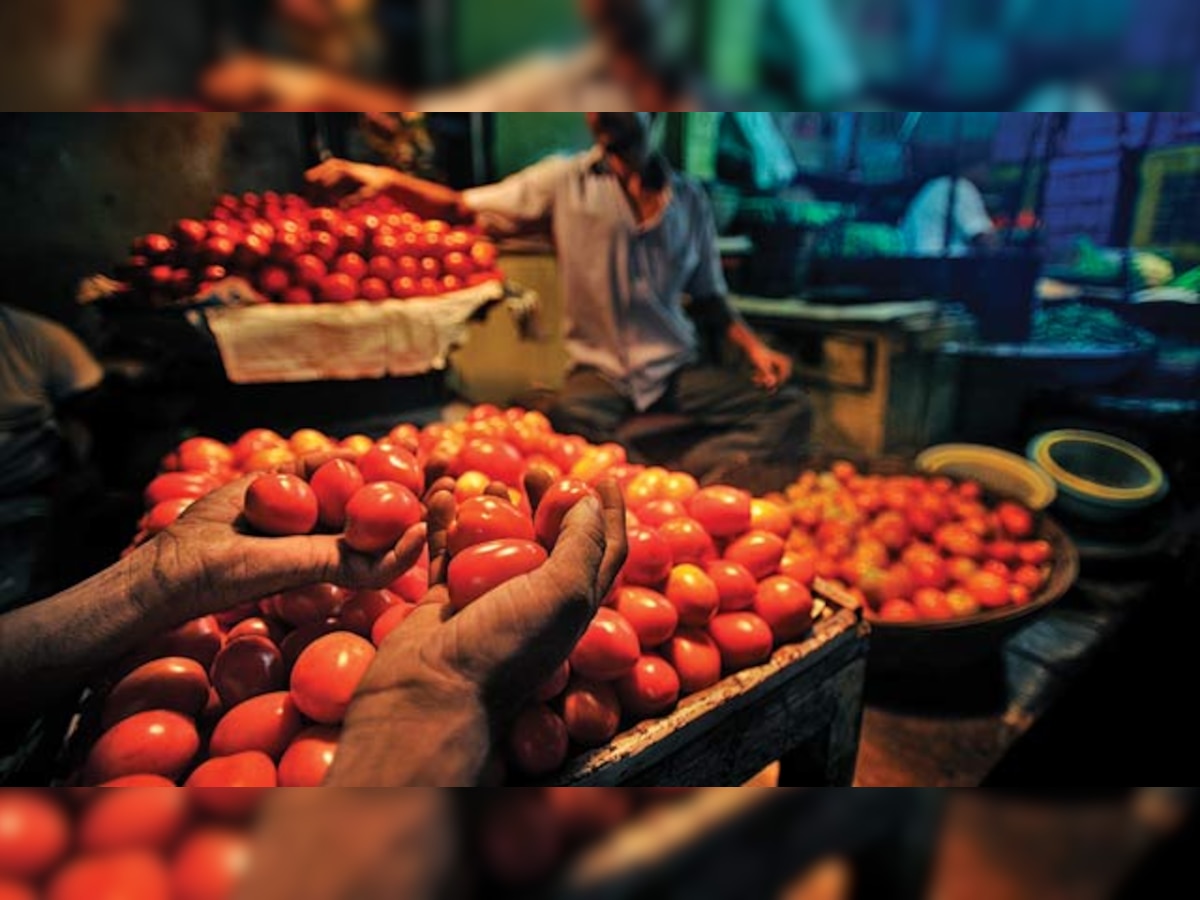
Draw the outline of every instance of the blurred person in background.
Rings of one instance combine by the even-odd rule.
[[[908,252],[917,256],[962,256],[996,247],[997,234],[980,189],[986,185],[989,174],[988,162],[982,158],[968,163],[958,175],[948,174],[937,177],[924,185],[909,206],[900,226]]]
[[[386,193],[427,217],[475,222],[497,238],[530,231],[551,234],[556,247],[565,300],[566,340],[573,367],[549,414],[558,429],[600,443],[611,441],[620,424],[643,411],[682,414],[717,435],[696,443],[682,459],[682,467],[703,478],[753,459],[797,459],[806,451],[812,413],[802,392],[791,382],[793,360],[767,346],[729,305],[711,209],[700,185],[673,171],[651,143],[651,113],[588,113],[596,147],[573,157],[552,157],[497,184],[460,192],[383,168],[333,159],[309,172],[308,179],[332,192],[362,197]],[[731,370],[702,364],[695,318],[741,351],[745,367]]]

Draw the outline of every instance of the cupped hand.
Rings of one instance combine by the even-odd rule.
[[[750,361],[754,370],[754,380],[756,384],[768,391],[773,393],[786,383],[791,378],[794,368],[794,362],[790,356],[773,350],[765,345],[760,345],[752,350],[749,354]]]

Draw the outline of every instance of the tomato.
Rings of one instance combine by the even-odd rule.
[[[747,492],[724,486],[715,486],[701,489],[690,499],[688,506],[691,516],[713,537],[732,537],[749,530],[751,523],[751,513],[750,496]]]
[[[415,608],[414,604],[402,601],[391,606],[375,619],[370,632],[371,641],[376,648],[380,647],[386,639],[411,613]]]
[[[947,561],[946,567],[948,576],[951,582],[960,583],[964,583],[980,568],[974,560],[963,557],[953,557]]]
[[[171,865],[171,878],[173,890],[173,900],[232,900],[251,863],[251,848],[249,836],[243,832],[229,828],[206,827],[190,834],[178,848]]]
[[[210,738],[209,751],[215,757],[226,757],[250,751],[257,751],[265,754],[274,760],[278,760],[303,726],[301,715],[288,691],[276,691],[251,698],[231,708],[218,722]]]
[[[151,536],[164,530],[176,521],[183,512],[195,501],[191,498],[178,498],[157,504],[146,513],[139,522],[139,527]]]
[[[358,685],[374,658],[376,649],[366,640],[348,632],[336,632],[317,639],[304,650],[297,659],[291,674],[291,695],[298,709],[305,715],[321,724],[337,724],[342,720]]]
[[[1045,580],[1042,571],[1035,566],[1026,564],[1021,566],[1013,573],[1012,578],[1013,582],[1022,586],[1030,592],[1036,592],[1041,588]]]
[[[644,650],[663,644],[672,637],[679,623],[679,615],[674,605],[660,593],[646,588],[628,586],[617,589],[614,608],[632,627],[637,635],[640,647]]]
[[[1024,606],[1031,602],[1032,598],[1030,590],[1024,585],[1017,583],[1012,583],[1009,588],[1009,602],[1015,606]]]
[[[376,446],[361,457],[358,462],[358,466],[366,482],[392,482],[403,486],[418,497],[424,490],[424,475],[418,462],[410,451],[390,444],[387,448]]]
[[[278,768],[279,787],[317,787],[321,786],[335,758],[340,729],[326,726],[316,726],[302,731],[285,751]]]
[[[965,582],[964,587],[969,594],[984,608],[995,608],[1007,605],[1009,594],[1009,585],[1006,579],[994,573],[986,571],[979,571],[974,574]]]
[[[376,622],[382,615],[392,608],[403,603],[399,596],[387,589],[380,590],[360,590],[355,593],[342,609],[339,618],[341,627],[362,637],[369,637]]]
[[[317,498],[319,511],[319,521],[324,527],[339,531],[345,526],[345,508],[351,496],[364,486],[365,480],[356,465],[346,460],[336,459],[326,463],[315,472],[310,482],[310,486]]]
[[[221,480],[209,472],[169,472],[160,475],[153,479],[142,494],[147,508],[152,508],[164,502],[184,498],[195,500],[205,496],[221,486]]]
[[[799,552],[785,551],[779,566],[780,573],[794,579],[802,584],[811,585],[816,576],[816,556],[811,552]]]
[[[105,788],[128,788],[151,787],[159,788],[164,787],[173,788],[177,787],[174,781],[158,775],[130,775],[114,779],[98,786]]]
[[[274,763],[266,754],[256,751],[245,751],[234,755],[210,758],[195,769],[187,780],[186,785],[189,789],[200,789],[199,797],[211,790],[215,791],[215,801],[200,802],[210,809],[215,807],[223,812],[235,814],[243,810],[249,789],[263,789],[277,787],[277,777]],[[218,789],[241,788],[232,797]],[[250,793],[251,803],[257,799]],[[239,799],[236,794],[243,794]]]
[[[248,457],[242,465],[245,472],[263,472],[294,461],[296,457],[289,447],[282,446],[261,450]]]
[[[638,508],[638,516],[642,523],[651,527],[657,527],[672,519],[681,518],[687,518],[687,510],[683,503],[673,500],[654,500],[644,504]]]
[[[952,556],[960,556],[978,559],[982,557],[984,552],[984,545],[979,536],[973,533],[961,524],[947,524],[937,529],[934,535],[935,544],[945,553]]]
[[[466,500],[458,508],[455,520],[450,526],[448,534],[448,548],[451,555],[456,555],[471,546],[501,539],[514,539],[531,541],[535,539],[534,523],[511,503],[506,500],[490,496],[477,496]]]
[[[350,451],[360,457],[371,450],[375,444],[371,438],[362,434],[355,434],[345,438],[339,443],[339,447]]]
[[[416,564],[389,585],[389,590],[399,595],[402,599],[411,604],[420,603],[428,593],[429,587],[428,552],[426,547]]]
[[[176,450],[180,470],[187,472],[205,472],[219,474],[232,468],[235,458],[233,451],[223,443],[207,437],[195,437],[183,441]]]
[[[654,586],[661,585],[669,575],[672,567],[671,548],[665,539],[656,531],[644,528],[634,527],[627,530],[628,554],[622,570],[622,577],[628,584],[644,586]]]
[[[166,867],[157,855],[144,851],[127,851],[118,853],[84,856],[72,861],[58,872],[51,882],[45,894],[46,900],[172,900],[170,880]]]
[[[980,610],[979,604],[969,592],[961,588],[953,588],[946,593],[946,602],[952,611],[954,616],[959,618],[977,614]]]
[[[284,629],[281,623],[273,618],[269,620],[259,617],[247,617],[236,624],[227,632],[227,642],[231,642],[240,638],[253,636],[266,638],[277,644],[284,637]]]
[[[679,676],[682,694],[687,695],[712,686],[720,680],[722,662],[719,648],[707,632],[694,628],[681,628],[671,640],[660,651]]]
[[[377,254],[368,261],[368,274],[373,278],[384,282],[386,289],[399,273],[395,260],[392,256],[384,254]]]
[[[121,679],[106,698],[101,717],[101,727],[106,729],[136,713],[156,709],[174,711],[193,718],[202,711],[208,699],[209,681],[206,671],[197,661],[184,657],[167,657],[150,661],[140,666]]]
[[[343,303],[353,301],[358,296],[358,282],[350,276],[344,273],[339,272],[328,275],[322,279],[319,288],[319,297],[323,302],[332,303]]]
[[[494,269],[497,261],[497,250],[495,245],[489,242],[479,241],[470,247],[470,254],[472,261],[480,270],[487,271]]]
[[[525,469],[525,462],[519,451],[506,441],[490,438],[478,438],[467,441],[459,455],[458,464],[461,471],[480,471],[492,480],[501,482],[511,487],[520,488]]]
[[[233,707],[255,696],[280,690],[285,686],[286,674],[281,651],[270,639],[259,636],[246,636],[225,646],[214,660],[210,673],[212,684],[226,707]]]
[[[752,498],[751,503],[751,528],[760,531],[766,531],[785,539],[789,536],[792,526],[792,517],[788,510],[782,506],[764,499]]]
[[[135,788],[126,790],[101,790],[84,811],[78,823],[77,841],[79,849],[85,853],[140,849],[161,851],[173,842],[183,829],[189,812],[186,794],[174,789]]]
[[[635,719],[643,719],[664,715],[674,708],[679,698],[681,688],[679,676],[671,665],[659,655],[648,654],[639,658],[632,669],[614,684],[622,709]]]
[[[377,277],[368,277],[361,280],[359,291],[360,298],[369,301],[379,301],[387,299],[391,296],[391,288],[389,282]]]
[[[785,547],[784,539],[768,531],[750,531],[733,541],[724,552],[724,559],[743,565],[755,579],[760,580],[776,572],[783,555]]]
[[[912,531],[906,518],[897,511],[888,511],[880,514],[871,525],[871,531],[887,550],[894,552],[900,552],[912,539]]]
[[[621,715],[621,708],[615,689],[609,683],[574,680],[568,687],[562,700],[562,717],[571,740],[585,748],[598,747],[610,741],[618,731]]]
[[[1043,540],[1021,543],[1018,548],[1018,556],[1021,562],[1025,564],[1037,566],[1043,565],[1049,561],[1053,554],[1053,548],[1049,542]]]
[[[750,608],[753,604],[757,590],[757,583],[753,575],[741,564],[727,560],[719,560],[707,564],[706,572],[717,588],[720,603],[719,607],[721,612],[730,612]]]
[[[534,699],[539,702],[548,702],[561,694],[568,685],[571,672],[569,662],[564,660],[562,664],[555,670],[554,674],[541,685],[535,693]]]
[[[534,885],[552,873],[564,850],[564,836],[560,825],[548,803],[535,793],[522,791],[502,792],[503,796],[485,810],[480,826],[478,845],[484,868],[492,878],[507,888]],[[511,890],[498,893],[508,894]]]
[[[453,558],[447,568],[447,584],[452,608],[457,612],[493,589],[510,580],[539,568],[549,557],[543,547],[535,542],[509,539],[490,542],[473,546]]]
[[[998,560],[992,559],[988,559],[981,565],[981,570],[995,575],[1003,579],[1008,580],[1009,574],[1009,569],[1006,564]]]
[[[71,839],[70,824],[60,805],[45,792],[13,789],[0,792],[0,879],[34,880],[40,878],[61,860],[68,848]]]
[[[193,720],[174,712],[154,710],[135,714],[104,732],[90,750],[85,765],[85,778],[88,783],[97,784],[127,775],[140,774],[156,774],[175,779],[186,769],[200,748],[199,737]]]
[[[308,249],[311,254],[327,265],[332,264],[338,254],[338,247],[336,238],[331,234],[325,231],[315,231],[311,234]]]
[[[914,622],[919,620],[918,612],[912,604],[905,600],[899,599],[893,599],[886,602],[880,610],[879,617],[881,621],[890,622]]]
[[[920,619],[932,621],[940,621],[953,618],[954,610],[947,601],[946,595],[943,591],[930,587],[922,587],[915,592],[912,602]]]
[[[630,670],[640,655],[640,646],[637,632],[627,619],[616,610],[602,607],[597,612],[573,650],[569,659],[571,670],[583,678],[598,681],[610,681],[620,677]]]
[[[996,540],[986,544],[985,553],[989,559],[1007,565],[1016,563],[1018,557],[1018,549],[1016,544],[1009,540]]]
[[[753,610],[768,624],[778,643],[792,641],[804,635],[811,628],[814,606],[811,593],[804,585],[786,576],[773,576],[760,583]]]
[[[301,535],[310,533],[317,524],[319,510],[317,498],[307,483],[296,476],[277,474],[265,474],[254,480],[246,491],[244,512],[247,522],[261,533],[274,536]]]
[[[275,605],[278,616],[294,627],[323,621],[339,612],[351,595],[348,590],[329,583],[320,583],[280,594]]]
[[[289,675],[299,656],[309,645],[319,638],[342,630],[334,620],[307,623],[300,626],[285,637],[280,645],[280,650],[283,657],[285,668]]]
[[[720,605],[720,596],[716,585],[703,569],[690,563],[674,566],[669,576],[665,590],[666,596],[679,613],[679,621],[683,626],[701,626],[707,624],[716,614]]]
[[[587,496],[595,496],[594,491],[585,483],[576,479],[560,479],[548,488],[535,513],[534,522],[537,539],[548,550],[553,548],[562,529],[563,519],[575,505]]]
[[[0,900],[38,900],[38,895],[31,886],[22,883],[14,880],[9,880],[0,876]]]
[[[194,659],[207,669],[223,645],[223,639],[220,627],[215,617],[210,615],[189,621],[182,626],[159,636],[148,642],[131,659],[128,671],[148,661],[162,657],[176,656]]]
[[[917,557],[905,562],[912,584],[916,588],[932,588],[940,590],[946,587],[949,579],[949,575],[946,563],[934,551],[927,556]]]
[[[658,531],[670,548],[672,560],[675,564],[690,563],[702,565],[717,557],[716,549],[708,532],[695,520],[691,518],[671,519],[659,527]]]
[[[627,463],[627,455],[624,448],[614,443],[608,443],[597,446],[590,446],[585,443],[578,459],[570,468],[569,474],[589,484],[597,484],[612,468]]]
[[[542,703],[523,709],[513,723],[508,735],[509,756],[518,769],[528,776],[546,775],[559,769],[566,760],[569,742],[567,728],[563,719]]]
[[[761,664],[770,658],[774,643],[772,631],[766,621],[752,612],[734,612],[718,615],[709,623],[708,630],[719,650],[724,670],[731,672]]]
[[[279,296],[291,286],[291,277],[288,270],[276,265],[270,265],[262,268],[257,275],[256,283],[260,292],[269,296]]]
[[[422,520],[422,508],[415,494],[407,487],[394,482],[376,481],[358,490],[348,501],[345,511],[346,522],[345,541],[352,548],[364,553],[379,554],[391,549],[408,530]]]
[[[461,252],[455,251],[447,254],[444,260],[444,266],[446,274],[464,280],[474,274],[475,267],[470,257]]]
[[[997,507],[994,514],[1002,530],[1009,536],[1019,540],[1027,538],[1033,533],[1034,523],[1032,514],[1027,508],[1011,502],[1002,502]]]

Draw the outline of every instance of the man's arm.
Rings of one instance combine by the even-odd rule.
[[[472,221],[475,213],[467,206],[463,193],[447,186],[412,176],[387,167],[358,163],[340,159],[330,159],[309,170],[306,174],[306,180],[334,194],[343,196],[348,202],[355,202],[383,194],[391,197],[423,217],[458,222]]]

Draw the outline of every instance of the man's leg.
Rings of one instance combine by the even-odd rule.
[[[549,414],[552,424],[559,433],[581,435],[593,443],[603,443],[615,440],[614,434],[619,424],[633,413],[633,407],[629,400],[619,393],[614,386],[593,369],[582,368],[570,373]]]
[[[755,460],[790,461],[801,459],[808,452],[812,423],[812,409],[807,397],[797,385],[788,383],[772,394],[755,384],[748,370],[705,367],[685,368],[677,375],[667,402],[672,409],[693,418],[704,427],[719,430],[718,434],[697,444],[683,457],[682,466],[699,477],[722,465]]]

